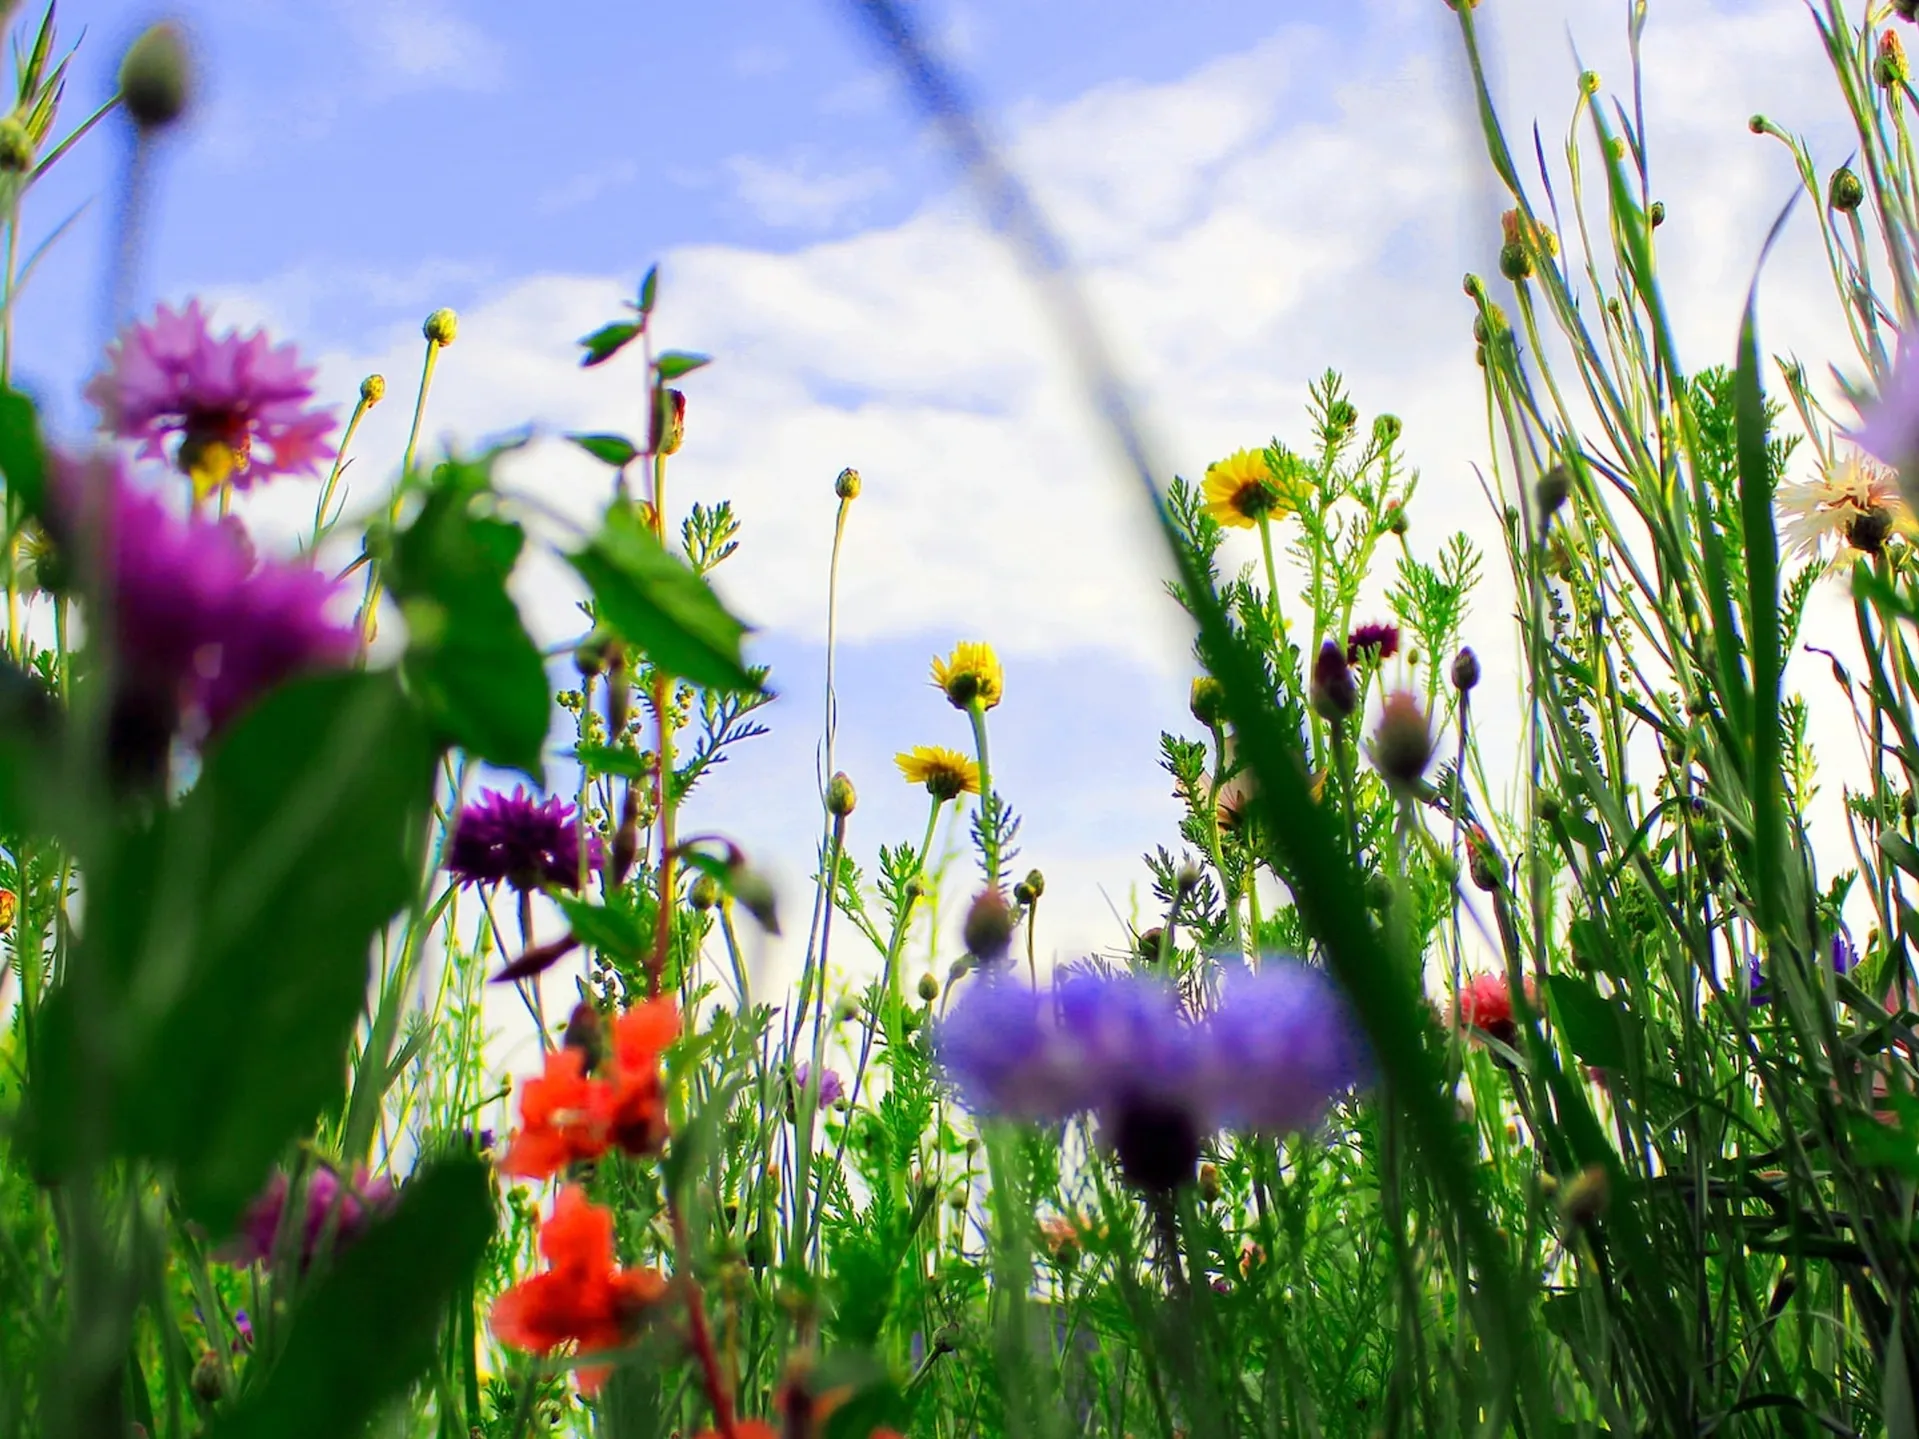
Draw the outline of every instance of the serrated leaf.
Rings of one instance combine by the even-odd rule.
[[[609,433],[572,433],[565,437],[584,451],[603,462],[616,468],[623,468],[634,460],[641,453],[632,441],[623,436]]]
[[[393,1212],[367,1229],[294,1309],[287,1344],[263,1380],[243,1394],[234,1409],[206,1430],[207,1439],[333,1439],[359,1433],[385,1402],[404,1391],[433,1361],[440,1326],[450,1300],[466,1286],[484,1253],[495,1224],[490,1177],[484,1164],[462,1159],[442,1162],[403,1186]]]
[[[586,352],[581,361],[584,367],[596,366],[610,359],[641,333],[643,327],[637,322],[611,322],[578,342]]]
[[[1591,984],[1575,976],[1556,974],[1548,976],[1548,983],[1558,1024],[1574,1054],[1589,1065],[1604,1069],[1622,1069],[1625,1065],[1628,1051],[1624,1026],[1631,1021],[1617,1003],[1600,995]]]
[[[724,607],[705,580],[659,542],[630,506],[616,505],[609,509],[602,527],[587,546],[567,557],[593,591],[598,615],[661,671],[711,690],[752,693],[761,687],[743,665],[740,645],[747,628]]]
[[[711,363],[711,357],[697,353],[676,351],[668,351],[661,354],[655,362],[656,373],[661,381],[671,381],[679,378]]]

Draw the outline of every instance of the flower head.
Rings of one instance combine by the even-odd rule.
[[[666,1096],[661,1070],[663,1053],[680,1034],[680,1020],[673,1000],[660,998],[636,1004],[617,1019],[613,1027],[613,1059],[611,1117],[611,1141],[631,1155],[658,1154],[667,1136]]]
[[[1803,559],[1813,560],[1834,546],[1843,560],[1847,551],[1877,555],[1894,529],[1911,529],[1912,520],[1892,471],[1853,453],[1814,479],[1781,484],[1775,500],[1783,521],[1781,530],[1788,552]]]
[[[177,464],[203,494],[229,482],[239,489],[278,474],[310,474],[336,453],[329,439],[336,423],[331,410],[309,409],[316,367],[302,365],[292,344],[273,347],[264,332],[211,334],[198,300],[177,312],[161,305],[150,323],[130,325],[108,349],[108,367],[87,387],[86,396],[99,410],[108,429],[119,438],[139,441],[142,456],[162,457],[170,440],[178,436]]]
[[[1059,980],[1051,996],[1035,994],[1012,980],[988,979],[970,988],[941,1026],[936,1041],[938,1060],[968,1107],[978,1112],[1045,1123],[1092,1111],[1129,1179],[1146,1189],[1169,1189],[1194,1177],[1203,1137],[1221,1126],[1289,1130],[1315,1124],[1335,1095],[1356,1083],[1364,1071],[1362,1047],[1336,991],[1317,973],[1274,959],[1256,976],[1235,976],[1215,1012],[1196,1022],[1187,1016],[1174,989],[1149,977],[1073,971]]]
[[[623,1269],[616,1267],[612,1213],[589,1202],[580,1188],[570,1185],[561,1191],[552,1216],[540,1229],[540,1251],[550,1267],[506,1291],[495,1302],[489,1318],[494,1332],[502,1343],[543,1356],[571,1342],[588,1354],[615,1349],[629,1340],[652,1309],[663,1300],[669,1287],[665,1276],[651,1269]],[[593,1393],[610,1371],[602,1366],[578,1371],[580,1390]]]
[[[1400,631],[1397,625],[1387,622],[1372,622],[1354,627],[1348,638],[1347,659],[1349,664],[1359,664],[1362,658],[1378,661],[1390,659],[1399,651]]]
[[[462,806],[455,817],[445,859],[446,869],[464,885],[508,883],[525,892],[547,884],[566,889],[578,889],[580,866],[579,836],[574,807],[555,796],[541,803],[520,786],[510,795],[486,789],[476,802]],[[603,862],[601,841],[596,834],[588,834],[588,865],[597,869]]]
[[[357,1171],[351,1183],[343,1182],[337,1171],[320,1163],[307,1174],[302,1192],[303,1212],[295,1230],[299,1269],[304,1273],[322,1253],[339,1253],[360,1237],[371,1221],[392,1203],[396,1193],[388,1179],[370,1179],[364,1169]],[[270,1261],[280,1238],[292,1185],[285,1172],[278,1172],[244,1213],[238,1234],[225,1253],[233,1263],[248,1264]]]
[[[596,1159],[614,1147],[635,1155],[657,1154],[667,1135],[665,1091],[661,1075],[661,1055],[679,1034],[679,1017],[672,999],[653,999],[633,1006],[612,1023],[611,1065],[595,1068],[595,1043],[571,1043],[546,1055],[544,1073],[523,1083],[520,1124],[501,1163],[503,1173],[544,1180],[576,1163]]]
[[[1298,511],[1305,502],[1310,482],[1300,461],[1288,451],[1276,446],[1270,449],[1242,449],[1208,466],[1203,487],[1206,512],[1222,525],[1241,528],[1254,528],[1261,520],[1283,518]]]
[[[1475,1029],[1509,1047],[1515,1046],[1518,1038],[1518,1029],[1507,975],[1498,973],[1484,973],[1474,977],[1461,987],[1456,997],[1455,1014],[1458,1027]],[[1527,1002],[1532,1003],[1534,991],[1531,980],[1526,980]]]
[[[931,797],[943,802],[965,794],[977,794],[979,790],[978,762],[958,751],[940,746],[919,746],[895,756],[895,762],[906,782],[923,785]]]
[[[932,663],[932,681],[956,708],[968,709],[976,700],[983,709],[991,709],[999,704],[1004,692],[1004,676],[999,660],[990,646],[982,642],[961,641],[947,659],[935,658]]]
[[[1748,1002],[1757,1007],[1769,1005],[1773,999],[1760,954],[1754,953],[1747,961]],[[1845,933],[1835,933],[1829,949],[1829,964],[1834,975],[1843,976],[1853,969],[1857,962],[1856,953]],[[1893,1005],[1889,1000],[1887,1007],[1892,1009]]]
[[[844,1084],[838,1072],[826,1067],[821,1073],[817,1104],[823,1107],[836,1103],[845,1097]],[[796,1092],[805,1090],[811,1079],[811,1067],[809,1063],[803,1062],[794,1069],[793,1084]]]
[[[102,458],[78,462],[56,458],[48,525],[55,543],[68,550],[78,545],[90,488],[101,506],[101,550],[111,602],[119,687],[115,707],[116,740],[161,753],[180,729],[197,741],[217,732],[262,693],[297,673],[347,664],[357,649],[356,635],[327,615],[337,587],[312,567],[258,560],[239,523],[192,516],[177,521],[158,497],[134,488],[117,463]]]
[[[1432,757],[1434,744],[1429,718],[1417,695],[1407,690],[1397,690],[1386,696],[1370,748],[1370,756],[1375,767],[1394,786],[1402,791],[1412,789],[1417,785]]]

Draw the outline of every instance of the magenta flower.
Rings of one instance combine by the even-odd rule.
[[[198,741],[213,735],[264,692],[297,673],[349,664],[357,648],[355,632],[327,615],[336,587],[312,567],[258,560],[237,520],[175,519],[158,497],[133,487],[117,462],[102,458],[79,463],[56,456],[49,524],[56,540],[75,561],[88,467],[99,488],[106,586],[112,608],[117,684],[113,715],[115,752],[133,774],[158,774],[174,734]]]
[[[297,1233],[286,1238],[290,1253],[297,1244],[299,1269],[303,1272],[323,1253],[339,1253],[354,1242],[395,1199],[395,1189],[387,1178],[369,1179],[365,1169],[357,1171],[351,1184],[345,1183],[331,1167],[319,1163],[306,1176],[303,1193],[304,1211]],[[291,1186],[286,1173],[276,1173],[264,1192],[247,1208],[238,1234],[224,1253],[230,1262],[242,1265],[270,1261],[280,1238]],[[250,1323],[244,1332],[251,1337]]]
[[[510,795],[486,789],[477,801],[463,806],[455,816],[444,862],[447,870],[464,885],[508,883],[524,892],[549,884],[566,889],[579,888],[580,853],[574,807],[555,797],[541,803],[521,786]],[[599,836],[588,834],[588,868],[598,869],[603,861]]]
[[[1349,664],[1358,664],[1363,657],[1381,661],[1391,658],[1397,653],[1400,641],[1400,631],[1396,625],[1386,622],[1373,622],[1354,627],[1349,637],[1347,656]]]
[[[1881,384],[1879,398],[1861,407],[1861,426],[1849,436],[1859,447],[1886,464],[1904,472],[1919,468],[1919,345],[1908,332],[1899,335],[1892,371]]]
[[[272,346],[263,330],[243,336],[232,330],[215,339],[197,299],[179,313],[160,305],[150,323],[130,325],[108,349],[108,366],[85,390],[113,435],[140,442],[139,455],[164,458],[170,438],[180,437],[174,462],[206,492],[228,482],[241,489],[278,474],[312,474],[336,453],[330,439],[336,421],[331,410],[310,409],[315,367],[302,365],[293,345]]]

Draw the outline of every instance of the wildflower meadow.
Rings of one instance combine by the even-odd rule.
[[[635,263],[628,302],[578,341],[580,363],[628,386],[627,431],[567,435],[599,469],[594,521],[572,526],[499,481],[527,439],[439,447],[432,411],[462,363],[458,314],[424,316],[416,370],[331,395],[301,337],[228,324],[212,300],[142,293],[139,221],[175,126],[199,99],[192,46],[165,21],[130,43],[106,104],[78,109],[55,11],[14,15],[14,107],[2,118],[0,854],[0,1439],[619,1436],[623,1439],[1251,1439],[1255,1436],[1919,1436],[1919,289],[1914,0],[1807,0],[1796,65],[1828,78],[1852,123],[1846,153],[1815,155],[1784,115],[1751,121],[1799,178],[1773,232],[1816,231],[1849,349],[1811,356],[1767,349],[1763,233],[1743,324],[1710,353],[1682,353],[1659,255],[1668,232],[1637,75],[1565,69],[1561,115],[1502,115],[1475,28],[1510,0],[1444,0],[1502,227],[1451,303],[1484,387],[1480,492],[1497,546],[1409,515],[1418,482],[1394,394],[1359,394],[1330,370],[1241,448],[1186,476],[1164,468],[1066,249],[908,6],[848,6],[1031,279],[1033,303],[1077,362],[1114,477],[1154,522],[1190,645],[1190,717],[1135,759],[1177,799],[1177,821],[1143,842],[1152,893],[1098,954],[1054,955],[1044,867],[994,761],[995,728],[1023,698],[990,633],[963,635],[897,683],[937,688],[946,725],[902,745],[892,774],[839,771],[830,627],[824,716],[790,707],[726,596],[727,576],[781,539],[675,470],[701,443],[702,338],[675,321],[673,268]],[[16,384],[15,312],[40,178],[78,146],[125,148],[100,295],[112,322],[67,426]],[[786,887],[702,810],[736,753],[781,726],[816,735],[821,759],[808,883]],[[815,480],[838,525],[817,595],[830,616],[867,481],[852,467]],[[537,645],[511,585],[537,563],[575,608],[566,645]],[[924,828],[874,834],[860,795],[890,785],[923,797]],[[271,542],[245,519],[263,491],[311,505],[296,544]],[[404,450],[382,454],[359,433],[375,406],[411,407]],[[1842,802],[1843,843],[1808,820],[1819,794]],[[1636,47],[1660,0],[1634,0],[1617,15]],[[798,957],[789,972],[757,962],[772,935]]]

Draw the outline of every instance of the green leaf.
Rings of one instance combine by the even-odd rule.
[[[243,1395],[233,1410],[206,1430],[207,1439],[337,1439],[359,1433],[385,1402],[403,1392],[433,1361],[439,1327],[451,1299],[467,1284],[483,1255],[496,1223],[487,1167],[462,1158],[440,1163],[403,1186],[395,1210],[361,1235],[295,1308],[286,1345],[261,1382]]]
[[[505,586],[525,540],[519,525],[475,511],[490,494],[490,467],[496,452],[473,462],[450,461],[438,467],[425,504],[413,523],[398,538],[388,574],[392,590],[408,619],[410,644],[402,669],[407,682],[438,730],[450,741],[483,761],[538,777],[551,714],[546,668]]]
[[[639,288],[637,308],[642,315],[650,315],[656,302],[659,267],[656,263],[648,269]]]
[[[1912,877],[1919,878],[1919,849],[1897,832],[1888,828],[1882,830],[1879,837],[1879,848],[1886,859]]]
[[[761,686],[742,664],[740,645],[747,628],[727,611],[703,578],[663,547],[630,506],[617,504],[608,510],[601,531],[583,548],[568,557],[594,593],[598,615],[662,671],[710,690],[757,693]]]
[[[664,382],[679,378],[711,363],[711,357],[691,352],[668,351],[661,354],[655,362],[655,369],[659,379]]]
[[[575,937],[582,943],[614,958],[632,963],[638,962],[648,951],[649,940],[642,930],[638,918],[629,911],[606,908],[566,895],[554,895],[554,900],[566,917]]]
[[[1574,1054],[1588,1064],[1604,1069],[1622,1069],[1628,1054],[1625,1027],[1630,1021],[1617,1003],[1600,995],[1590,983],[1575,976],[1555,974],[1548,976],[1548,983],[1558,1024]]]
[[[609,433],[573,433],[566,435],[568,439],[584,451],[607,464],[622,469],[641,454],[631,440],[623,436]]]
[[[191,1216],[222,1233],[264,1181],[276,1157],[343,1091],[348,1043],[365,1005],[371,943],[414,894],[420,875],[436,753],[420,716],[390,673],[346,672],[313,677],[282,687],[237,721],[207,756],[199,780],[178,807],[120,838],[89,871],[90,899],[76,967],[90,978],[86,1012],[79,1014],[71,981],[49,999],[32,1084],[32,1131],[40,1167],[58,1174],[71,1164],[74,1127],[85,1106],[112,1098],[111,1133],[116,1151],[173,1164]],[[104,1074],[81,1062],[81,1055],[108,1057]]]
[[[654,771],[646,757],[631,749],[594,744],[579,744],[573,752],[573,757],[591,775],[613,775],[636,780],[650,779]]]
[[[0,831],[18,836],[45,833],[56,830],[65,816],[58,794],[65,715],[40,680],[11,664],[0,660]]]
[[[615,322],[604,326],[578,342],[586,352],[581,362],[584,367],[596,366],[610,359],[641,333],[643,327],[637,322]]]
[[[11,389],[0,389],[0,474],[4,474],[10,495],[18,499],[26,514],[38,514],[44,505],[46,482],[46,451],[35,407],[25,396]]]

